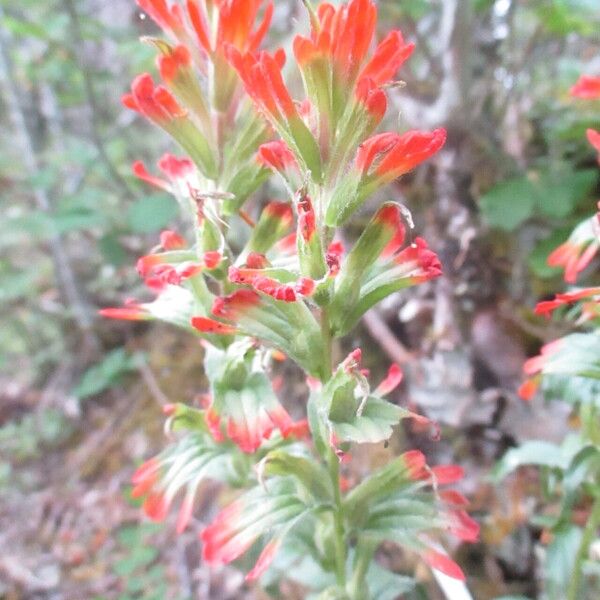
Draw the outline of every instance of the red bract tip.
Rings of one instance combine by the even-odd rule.
[[[362,352],[360,348],[357,348],[352,351],[347,356],[342,363],[343,369],[348,373],[356,371],[359,367],[362,356]]]
[[[134,97],[132,93],[126,93],[121,96],[121,102],[124,107],[137,112],[142,112],[137,102]]]
[[[534,397],[538,390],[540,385],[540,377],[535,377],[526,380],[521,384],[518,390],[518,394],[520,398],[526,401],[530,400]]]
[[[582,75],[576,83],[570,90],[571,96],[586,99],[591,99],[600,98],[600,77],[596,77],[587,75]]]
[[[304,296],[311,296],[314,292],[316,286],[315,281],[309,278],[301,277],[297,282],[295,286],[296,292]]]
[[[203,254],[203,261],[206,268],[210,270],[216,268],[220,263],[223,257],[221,252],[214,250],[216,251],[208,251]]]
[[[156,104],[172,119],[178,118],[186,115],[186,111],[180,106],[175,98],[166,87],[159,85],[154,90],[153,98]]]
[[[177,19],[176,14],[169,10],[169,7],[166,0],[136,0],[141,9],[146,13],[163,29],[177,31],[182,28],[182,23]]]
[[[156,480],[156,473],[160,467],[159,461],[155,458],[151,458],[138,467],[132,476],[131,482],[135,485],[139,484],[149,479]]]
[[[279,140],[262,144],[259,148],[257,158],[259,163],[264,166],[280,172],[282,172],[289,168],[298,169],[296,159],[284,141]]]
[[[355,94],[357,99],[364,107],[377,124],[382,120],[385,115],[387,108],[387,98],[385,93],[376,85],[372,79],[368,78],[363,78],[358,82]]]
[[[395,364],[392,364],[389,369],[386,377],[375,390],[375,394],[378,396],[383,396],[390,393],[399,386],[403,378],[403,373],[399,365]]]
[[[177,404],[167,404],[162,407],[162,411],[164,415],[168,416],[172,416],[175,412],[177,408]]]
[[[255,252],[250,252],[246,259],[246,266],[251,269],[263,269],[268,266],[268,261],[264,254],[262,254]]]
[[[160,244],[163,249],[167,251],[174,250],[184,249],[187,245],[185,239],[175,232],[170,230],[163,230],[160,235]]]
[[[409,478],[416,481],[423,478],[423,474],[425,473],[426,459],[424,454],[418,450],[411,450],[401,455],[407,469]]]
[[[159,522],[165,519],[168,511],[169,505],[165,497],[162,493],[150,493],[144,502],[143,509],[145,513],[151,520]]]
[[[171,180],[185,179],[195,172],[195,167],[193,163],[190,159],[185,157],[179,158],[169,153],[165,153],[158,162],[159,169]]]
[[[266,571],[272,562],[281,545],[281,541],[279,538],[275,538],[266,544],[257,561],[253,568],[251,570],[245,577],[246,581],[254,581],[260,578]]]
[[[146,168],[142,161],[137,161],[133,163],[132,168],[133,173],[140,179],[151,185],[170,192],[171,188],[169,182],[162,179],[154,176],[149,173]]]
[[[431,567],[441,572],[450,577],[461,581],[465,581],[465,575],[459,566],[448,556],[432,549],[429,549],[421,555],[423,560]]]
[[[137,321],[146,320],[150,319],[150,315],[147,314],[142,307],[138,305],[139,306],[134,306],[110,308],[105,308],[98,311],[99,315],[103,317],[122,320]]]
[[[390,181],[408,172],[441,149],[446,139],[446,130],[441,128],[431,132],[411,131],[397,138],[396,143],[382,159],[376,169],[377,176],[382,178],[386,181]]]
[[[240,315],[246,312],[250,309],[260,304],[260,297],[255,291],[247,289],[241,289],[228,296],[224,297],[219,297],[214,300],[212,311],[213,315],[234,320]]]
[[[476,542],[479,538],[480,528],[479,524],[473,519],[463,510],[455,510],[448,515],[450,520],[449,527],[449,531],[454,535],[460,539],[467,542],[472,543]]]
[[[155,98],[155,88],[152,76],[148,73],[144,73],[139,75],[133,80],[131,88],[133,101],[138,109],[143,115],[152,120],[161,122],[170,119],[169,114],[164,112],[160,105]]]
[[[453,506],[462,507],[467,506],[470,504],[467,498],[460,493],[454,490],[444,490],[439,493],[441,499],[446,503]]]
[[[174,48],[170,55],[160,55],[157,60],[157,65],[161,76],[164,81],[169,82],[173,80],[178,74],[180,69],[190,67],[192,62],[192,58],[188,49],[184,45],[179,45]]]
[[[296,292],[294,288],[288,285],[283,284],[271,278],[262,276],[258,276],[253,279],[252,284],[255,289],[278,300],[286,302],[295,302],[297,299]]]
[[[360,73],[359,78],[371,78],[374,82],[378,86],[388,82],[395,74],[406,60],[410,57],[414,50],[414,43],[406,44],[400,31],[392,31],[386,37],[377,47],[373,56]]]
[[[290,203],[273,201],[268,204],[264,209],[265,215],[270,218],[281,222],[284,227],[289,227],[293,221],[293,212]]]
[[[306,243],[309,243],[316,230],[316,219],[312,203],[308,195],[304,194],[299,197],[297,204],[298,222],[298,231]]]
[[[431,468],[431,470],[438,485],[452,484],[460,480],[464,477],[464,470],[459,465],[442,465]]]
[[[205,333],[224,335],[237,335],[237,328],[230,326],[209,318],[203,317],[193,317],[191,321],[192,326],[199,331]]]

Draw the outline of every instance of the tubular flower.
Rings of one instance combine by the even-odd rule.
[[[541,383],[541,373],[546,365],[561,349],[564,343],[562,339],[558,339],[544,345],[541,349],[540,354],[527,360],[523,366],[523,371],[528,377],[519,388],[518,393],[523,400],[530,400],[536,393]]]
[[[203,562],[212,565],[220,565],[227,564],[237,559],[249,549],[264,532],[274,536],[264,547],[253,570],[246,577],[250,580],[259,577],[268,567],[280,545],[282,537],[304,512],[306,507],[296,498],[281,494],[272,496],[250,492],[239,498],[220,512],[209,526],[201,532]]]
[[[600,77],[596,77],[587,75],[582,75],[570,91],[571,96],[584,99],[593,99],[600,98]]]
[[[328,226],[338,226],[344,223],[349,217],[365,200],[369,196],[379,188],[408,172],[440,150],[446,139],[446,131],[440,128],[431,132],[411,131],[401,135],[394,132],[386,132],[378,134],[364,141],[358,148],[353,166],[339,183],[328,204],[325,219]]]
[[[167,88],[161,85],[155,86],[151,74],[145,73],[135,78],[131,87],[131,93],[122,96],[123,105],[138,112],[165,130],[177,141],[205,175],[212,178],[216,175],[216,168],[214,156],[207,138],[202,134],[188,116],[188,111],[180,106],[176,99]]]
[[[317,23],[313,25],[310,39],[298,35],[294,43],[297,61],[304,66],[319,57],[327,57],[332,64],[335,83],[335,87],[350,86],[355,82],[374,35],[377,16],[377,10],[372,0],[352,0],[336,9],[329,3],[322,3],[317,10]]]
[[[197,174],[196,169],[192,161],[188,157],[178,158],[170,153],[165,153],[158,162],[158,168],[162,172],[166,179],[161,178],[150,174],[142,161],[136,161],[132,166],[133,173],[141,180],[149,184],[179,196],[186,196],[189,192],[189,186],[195,187],[197,184]]]
[[[272,395],[271,402],[264,402],[264,398],[257,398],[252,402],[245,398],[242,411],[237,407],[229,406],[227,402],[218,402],[215,398],[207,408],[207,412],[210,416],[211,424],[210,428],[217,442],[224,439],[223,430],[228,438],[239,447],[242,452],[252,454],[259,449],[264,440],[268,440],[275,429],[279,430],[283,439],[296,434],[296,425],[281,404]]]
[[[573,283],[576,281],[578,274],[588,266],[597,253],[600,246],[599,227],[598,216],[595,215],[577,226],[567,241],[556,248],[548,257],[547,262],[549,266],[556,267],[560,267],[564,269],[564,280],[568,283]]]
[[[192,32],[199,44],[207,54],[212,54],[222,49],[225,44],[230,44],[241,50],[251,52],[256,50],[266,35],[273,13],[273,5],[271,1],[267,3],[261,23],[254,30],[254,25],[264,0],[226,0],[217,2],[218,17],[215,32],[208,26],[210,20],[206,11],[208,2],[193,0],[187,0],[185,3]],[[189,42],[189,33],[185,25],[185,16],[182,7],[175,3],[169,8],[166,0],[137,0],[139,6],[164,30],[171,33],[173,37],[183,43]]]
[[[406,60],[410,57],[414,50],[414,43],[406,44],[400,31],[392,31],[386,37],[378,46],[373,56],[359,74],[359,81],[366,78],[371,79],[377,86],[381,86],[391,80]]]
[[[104,308],[99,310],[98,314],[103,317],[112,319],[134,321],[150,320],[153,317],[146,311],[142,305],[138,304],[130,304],[123,307]]]
[[[402,135],[385,133],[375,136],[364,143],[357,154],[356,161],[356,166],[364,177],[371,178],[382,183],[390,182],[411,170],[437,152],[444,145],[446,138],[446,130],[438,129],[431,132],[410,131]]]
[[[144,498],[143,509],[147,516],[154,521],[163,521],[176,497],[182,495],[176,526],[177,533],[182,533],[191,519],[195,498],[200,485],[204,480],[214,477],[216,472],[224,467],[227,459],[224,449],[215,443],[209,434],[207,427],[203,426],[192,434],[182,438],[155,457],[150,459],[138,468],[132,477],[133,488],[131,494],[133,498]],[[164,413],[169,417],[168,424],[176,423],[180,418],[185,429],[187,423],[202,423],[207,414],[181,404],[166,405]]]
[[[600,296],[600,287],[592,287],[567,293],[557,294],[553,300],[545,301],[538,303],[535,308],[535,314],[542,315],[549,318],[554,311],[560,307],[576,302],[585,298],[594,298],[593,302],[597,305],[600,301],[594,297]]]
[[[272,55],[264,51],[254,54],[248,53],[242,54],[234,47],[228,45],[227,56],[230,63],[238,73],[248,94],[258,110],[275,128],[287,144],[304,163],[307,169],[311,171],[313,178],[318,181],[321,176],[321,169],[319,149],[312,134],[302,119],[290,94],[282,78],[281,69],[285,61],[285,55],[282,50]]]
[[[301,186],[300,170],[295,157],[283,140],[279,140],[262,144],[259,148],[257,154],[257,161],[263,167],[268,168],[280,174],[291,190],[297,189]]]

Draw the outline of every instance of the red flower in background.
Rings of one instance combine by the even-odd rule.
[[[593,99],[600,98],[600,77],[586,75],[582,75],[573,87],[571,87],[570,92],[571,96],[584,99]]]

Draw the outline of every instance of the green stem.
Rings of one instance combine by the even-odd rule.
[[[582,539],[574,561],[573,570],[568,589],[567,600],[577,600],[582,597],[579,594],[581,585],[582,575],[582,563],[588,554],[590,545],[593,541],[600,523],[600,496],[595,499],[583,533]]]
[[[365,598],[366,588],[365,579],[378,543],[368,539],[363,538],[358,540],[356,547],[352,578],[349,585],[349,591],[350,595],[353,600],[362,600]]]
[[[336,573],[336,578],[338,586],[345,589],[346,581],[346,548],[343,518],[343,508],[340,487],[339,458],[332,448],[328,446],[326,460],[334,494],[334,510],[333,514],[334,526],[334,542]],[[333,340],[331,332],[331,328],[327,309],[323,309],[321,313],[321,327],[326,358],[325,362],[326,366],[323,382],[324,385],[331,376],[333,359]]]

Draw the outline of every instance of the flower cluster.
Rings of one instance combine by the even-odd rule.
[[[356,349],[336,366],[333,356],[336,339],[350,332],[366,311],[391,294],[441,276],[441,262],[423,239],[406,236],[406,209],[393,201],[382,202],[351,247],[345,247],[337,230],[377,191],[419,165],[443,147],[446,131],[376,132],[387,111],[387,90],[414,47],[396,30],[375,44],[377,11],[373,0],[351,0],[336,7],[326,2],[310,13],[311,32],[295,37],[292,51],[303,82],[304,98],[294,99],[281,71],[287,58],[283,50],[261,50],[273,13],[273,3],[260,0],[137,0],[141,8],[164,30],[167,39],[150,38],[158,51],[157,68],[163,83],[157,84],[149,73],[137,77],[122,102],[165,130],[184,150],[186,157],[162,156],[155,176],[139,161],[132,170],[143,181],[175,195],[188,221],[188,230],[163,232],[158,245],[138,260],[138,272],[155,299],[102,310],[104,316],[132,320],[164,320],[187,330],[201,340],[209,388],[194,407],[178,404],[167,407],[168,429],[180,437],[164,451],[141,467],[134,476],[134,496],[143,497],[147,516],[162,520],[178,494],[184,495],[176,528],[181,532],[189,522],[200,483],[209,477],[244,490],[202,533],[203,559],[210,564],[230,563],[252,547],[260,549],[258,561],[246,578],[256,579],[277,562],[278,548],[301,538],[310,545],[316,565],[332,583],[327,592],[341,598],[366,598],[377,545],[386,540],[415,551],[426,563],[454,578],[465,578],[461,570],[432,540],[434,532],[448,532],[467,542],[476,541],[479,526],[464,512],[467,501],[458,491],[439,489],[462,478],[462,470],[454,466],[429,467],[420,451],[409,451],[357,483],[342,477],[339,469],[351,459],[353,444],[385,442],[402,418],[433,426],[428,419],[384,399],[403,379],[397,364],[373,391]],[[291,359],[305,371],[309,396],[305,417],[295,421],[278,398],[279,386],[272,374],[276,362]],[[247,200],[272,173],[277,175],[289,197],[265,202],[260,212]],[[236,219],[236,236],[229,228]]]

